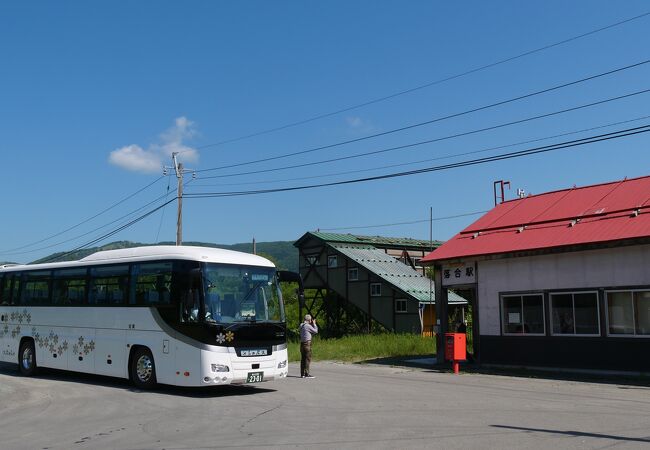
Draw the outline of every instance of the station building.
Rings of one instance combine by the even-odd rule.
[[[595,185],[560,190],[503,202],[422,259],[421,263],[435,266],[435,283],[440,332],[453,331],[453,325],[446,319],[449,293],[459,294],[472,301],[474,339],[471,350],[475,360],[482,365],[504,365],[650,372],[650,214],[650,176]],[[442,360],[442,349],[439,345],[438,361]]]

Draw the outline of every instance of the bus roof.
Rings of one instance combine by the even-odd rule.
[[[0,267],[7,271],[48,269],[125,262],[147,261],[165,259],[179,259],[218,263],[267,267],[274,268],[274,264],[267,259],[256,255],[224,249],[194,246],[178,246],[162,245],[160,246],[146,246],[96,252],[78,261],[72,261],[52,263],[23,265],[13,265],[9,267]]]

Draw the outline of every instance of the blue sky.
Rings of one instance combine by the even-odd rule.
[[[650,116],[650,93],[514,126],[366,157],[293,169],[245,175],[237,174],[357,154],[492,126],[650,88],[650,64],[521,101],[402,132],[284,159],[212,171],[206,169],[261,159],[363,137],[504,100],[650,59],[650,16],[437,85],[301,125],[221,145],[215,144],[353,106],[464,72],[603,27],[650,11],[646,1],[344,2],[255,1],[239,2],[158,1],[89,3],[90,2],[1,2],[0,7],[0,115],[4,189],[0,241],[0,261],[28,262],[55,252],[76,248],[155,208],[174,195],[176,178],[162,177],[161,164],[171,164],[170,152],[178,151],[185,166],[200,171],[185,187],[183,239],[226,244],[251,241],[294,240],[309,230],[421,221],[410,225],[348,229],[352,233],[429,238],[429,207],[436,218],[488,210],[493,204],[492,181],[503,179],[511,181],[510,199],[518,188],[535,193],[650,174],[650,137],[646,134],[512,160],[386,180],[300,191],[221,198],[190,198],[190,194],[276,188],[349,179],[460,161],[467,156],[383,169],[377,167],[409,163],[525,141]],[[175,202],[100,243],[122,240],[150,242],[175,240]],[[447,239],[479,217],[475,215],[433,222],[434,239]],[[650,123],[648,119],[544,141],[540,145]],[[531,147],[527,144],[477,155],[487,155]]]

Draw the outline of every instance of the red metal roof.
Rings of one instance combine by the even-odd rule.
[[[574,245],[589,244],[637,238],[650,237],[650,176],[628,179],[614,182],[551,192],[505,202],[497,206],[424,258],[422,262],[522,251],[537,250]]]

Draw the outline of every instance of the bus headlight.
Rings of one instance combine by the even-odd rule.
[[[211,364],[212,373],[213,372],[229,372],[229,368],[227,365],[219,364]]]
[[[287,360],[285,360],[280,362],[279,362],[277,367],[278,369],[285,368],[287,365]]]

